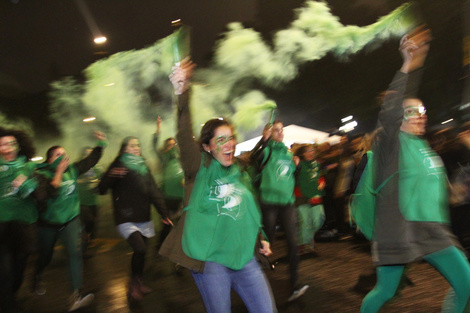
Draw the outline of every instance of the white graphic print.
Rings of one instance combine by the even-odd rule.
[[[443,169],[444,164],[443,163],[442,159],[431,149],[429,148],[425,148],[427,149],[420,149],[420,151],[423,155],[424,156],[423,163],[427,170],[428,169],[428,174],[435,174],[440,173]]]
[[[277,172],[276,170],[277,175],[276,175],[278,180],[285,180],[289,179],[292,173],[290,170],[291,161],[283,160],[278,160],[277,163]]]
[[[19,189],[18,187],[13,187],[12,184],[8,184],[8,185],[5,189],[3,196],[3,197],[7,197],[15,195],[18,193]]]
[[[72,194],[74,192],[75,188],[74,180],[68,180],[63,182],[62,181],[61,187],[64,187],[62,192],[64,196],[68,196]]]
[[[2,197],[8,197],[13,196],[18,193],[19,189],[18,187],[15,187],[11,184],[13,183],[8,183],[8,185],[7,183],[2,191],[1,190]],[[5,165],[1,166],[0,167],[0,173],[4,175],[6,177],[12,173],[10,170],[9,166]]]
[[[222,215],[227,216],[235,220],[239,219],[242,215],[240,206],[242,201],[241,200],[241,191],[233,184],[223,184],[219,181],[215,181],[221,185],[211,186],[210,191],[209,200],[217,202],[218,215]]]

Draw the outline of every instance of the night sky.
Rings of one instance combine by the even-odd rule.
[[[81,72],[94,61],[118,52],[143,48],[172,33],[171,21],[179,18],[192,27],[193,58],[199,67],[209,66],[214,45],[228,22],[238,21],[262,33],[267,42],[271,41],[273,32],[286,28],[294,18],[294,9],[300,7],[304,1],[270,0],[241,0],[231,1],[209,0],[180,0],[166,1],[138,0],[85,0],[94,21],[103,35],[108,38],[108,43],[101,47],[94,46],[92,33],[78,7],[76,0],[0,0],[0,112],[12,118],[23,117],[30,118],[38,134],[45,133],[54,129],[53,121],[47,118],[49,84],[66,76],[80,77]],[[325,131],[333,131],[343,116],[352,115],[358,120],[361,130],[369,131],[374,127],[378,108],[377,95],[386,88],[401,63],[398,47],[398,39],[392,39],[370,53],[362,52],[350,57],[348,61],[339,61],[329,54],[323,59],[303,66],[298,77],[283,87],[275,90],[264,89],[265,93],[278,103],[281,118],[287,124],[296,124]],[[461,103],[464,72],[462,66],[462,1],[423,0],[417,2],[424,21],[431,27],[434,37],[427,62],[420,95],[428,109],[431,124],[437,124],[453,115],[453,108]],[[334,15],[338,16],[343,24],[363,26],[375,22],[379,16],[388,14],[406,1],[352,0],[329,0],[328,3]]]

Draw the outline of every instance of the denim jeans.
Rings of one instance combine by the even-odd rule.
[[[267,280],[257,260],[254,258],[240,270],[232,270],[218,263],[206,261],[203,273],[192,272],[192,275],[201,294],[205,307],[208,313],[226,313],[231,312],[231,287],[235,290],[244,302],[249,312],[254,313],[272,313],[277,311],[271,289]]]
[[[39,255],[36,262],[35,274],[40,276],[45,268],[50,262],[52,258],[56,242],[60,238],[66,247],[69,264],[69,269],[71,276],[73,290],[78,290],[82,288],[83,282],[83,269],[81,243],[81,223],[79,218],[77,217],[63,227],[39,226]]]

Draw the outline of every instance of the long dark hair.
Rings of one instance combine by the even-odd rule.
[[[31,138],[26,132],[19,130],[11,129],[7,129],[0,127],[0,137],[4,137],[9,136],[15,137],[19,147],[18,156],[23,155],[27,158],[30,159],[35,156],[36,150],[34,146],[33,142]]]
[[[51,147],[47,150],[46,155],[46,162],[50,161],[49,160],[52,156],[55,150],[59,148],[62,148],[62,146],[58,145],[56,145]]]
[[[207,121],[204,125],[201,130],[199,142],[200,142],[200,148],[201,152],[204,152],[203,145],[203,144],[208,145],[210,144],[210,140],[214,137],[215,131],[218,127],[222,126],[226,126],[230,127],[233,132],[233,126],[227,119],[223,119],[215,118]]]
[[[128,136],[124,138],[121,144],[120,149],[118,153],[117,158],[121,156],[124,152],[125,153],[126,148],[130,141],[134,139],[138,140],[140,144],[140,142],[139,138],[134,136]],[[141,158],[142,156],[142,151],[141,153]]]
[[[298,157],[301,161],[305,161],[304,153],[309,149],[307,148],[314,148],[314,145],[312,144],[303,144],[296,150],[294,155]]]

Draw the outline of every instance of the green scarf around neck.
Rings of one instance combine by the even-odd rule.
[[[120,157],[119,159],[127,168],[136,172],[143,176],[147,174],[149,170],[148,169],[145,163],[145,161],[143,157],[134,155],[133,154],[123,153]]]

